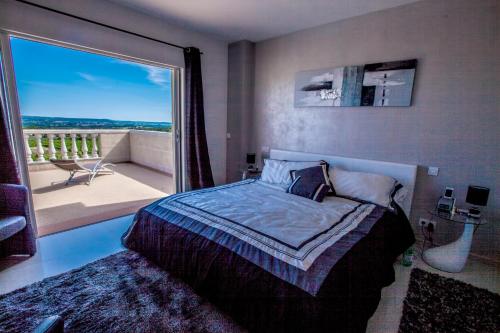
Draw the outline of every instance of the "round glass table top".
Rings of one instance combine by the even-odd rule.
[[[428,213],[433,216],[436,217],[453,222],[465,224],[467,224],[482,225],[487,223],[487,220],[481,217],[477,218],[468,216],[467,214],[462,213],[454,212],[450,214],[450,213],[439,212],[438,210],[429,210]]]

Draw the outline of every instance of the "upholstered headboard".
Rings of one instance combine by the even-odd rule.
[[[377,173],[393,177],[397,180],[408,190],[408,194],[404,202],[402,207],[409,218],[410,216],[413,196],[415,185],[417,170],[417,165],[412,165],[381,161],[369,160],[330,155],[292,151],[276,149],[271,149],[270,154],[270,158],[275,159],[297,161],[309,161],[324,160],[331,165],[339,167],[343,169],[353,171]]]

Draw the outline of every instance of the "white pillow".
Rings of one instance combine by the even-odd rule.
[[[264,159],[264,165],[261,176],[261,181],[280,186],[286,188],[290,185],[292,181],[290,173],[291,170],[298,170],[320,165],[324,161],[288,161],[284,160]]]
[[[330,175],[332,184],[337,195],[360,199],[366,201],[385,207],[389,207],[391,203],[391,195],[397,182],[391,177],[383,175],[370,173],[348,171],[334,167]]]

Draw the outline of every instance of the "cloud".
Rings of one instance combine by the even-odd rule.
[[[116,62],[121,64],[126,65],[137,67],[143,69],[147,74],[147,79],[151,82],[161,87],[166,88],[169,86],[169,79],[168,81],[169,73],[169,69],[153,66],[132,62],[121,60],[116,60]]]
[[[167,85],[168,81],[168,76],[167,69],[156,67],[145,65],[141,65],[143,69],[147,70],[148,76],[148,80],[158,85],[163,87]]]
[[[82,78],[86,80],[86,81],[93,82],[97,81],[97,78],[94,76],[90,74],[81,72],[77,72],[78,75]]]

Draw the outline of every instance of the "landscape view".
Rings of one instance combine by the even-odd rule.
[[[33,41],[11,36],[11,41],[22,122],[28,144],[32,152],[32,161],[44,161],[36,156],[40,148],[36,144],[42,144],[44,160],[50,159],[48,153],[50,143],[57,150],[55,158],[62,158],[60,150],[62,143],[59,135],[50,142],[46,132],[36,130],[62,130],[56,134],[65,134],[65,145],[69,151],[73,143],[68,130],[85,130],[94,133],[104,130],[119,130],[123,129],[168,132],[172,130],[172,72],[169,68],[153,66],[111,57]],[[82,157],[82,136],[77,132],[76,142],[79,156]],[[92,147],[91,135],[86,135],[87,149]],[[100,146],[101,137],[97,136],[97,145]]]
[[[23,128],[28,129],[130,129],[156,131],[170,132],[172,123],[168,122],[137,121],[102,119],[76,118],[55,117],[33,116],[22,116]]]
[[[62,144],[59,134],[65,134],[65,145],[69,151],[73,143],[68,130],[84,130],[88,133],[98,133],[96,144],[100,147],[101,135],[98,131],[127,129],[136,130],[170,132],[172,128],[172,98],[171,87],[172,71],[168,68],[147,65],[98,54],[12,37],[11,42],[23,126],[28,144],[32,152],[31,159],[36,162],[50,159],[49,152],[51,143],[56,151],[55,158],[65,158],[60,151]],[[79,157],[83,157],[82,146],[82,134],[77,134],[76,141]],[[36,130],[60,130],[50,143],[46,132]],[[86,135],[86,145],[89,152],[92,146],[92,135]],[[40,148],[37,144],[41,144],[44,159],[40,159],[37,154]]]

